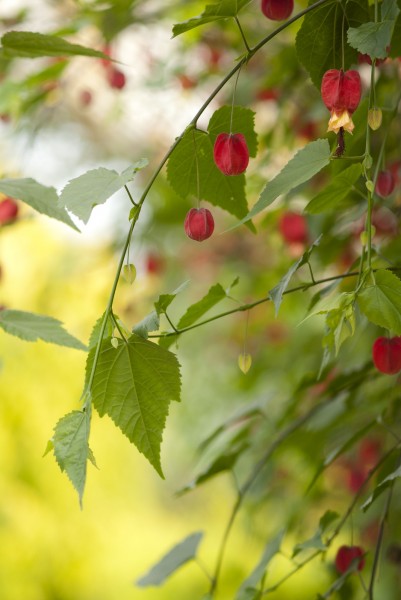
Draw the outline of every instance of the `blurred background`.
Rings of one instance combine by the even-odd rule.
[[[41,343],[31,344],[0,333],[0,597],[5,600],[152,600],[201,598],[209,586],[201,565],[212,572],[223,531],[236,497],[236,485],[246,477],[261,452],[272,439],[280,419],[330,392],[329,384],[342,372],[370,372],[370,348],[375,332],[362,326],[341,354],[335,369],[327,368],[322,381],[316,382],[321,360],[322,322],[318,316],[299,326],[313,294],[288,295],[277,319],[270,303],[187,333],[173,349],[182,364],[183,391],[181,404],[172,403],[162,446],[163,481],[109,419],[94,414],[90,444],[100,470],[90,467],[82,512],[74,490],[51,456],[42,457],[57,420],[80,405],[86,353]],[[231,21],[202,28],[172,40],[171,25],[202,13],[203,2],[39,0],[2,0],[0,7],[0,31],[23,30],[57,34],[110,55],[116,63],[88,58],[0,59],[0,170],[3,177],[31,177],[60,191],[69,180],[99,165],[120,171],[144,156],[151,162],[130,187],[135,199],[169,147],[243,51],[241,40]],[[257,237],[245,227],[226,233],[234,218],[215,207],[216,235],[201,246],[184,236],[184,216],[197,200],[178,198],[162,173],[148,197],[129,254],[139,273],[133,286],[120,282],[115,311],[130,328],[152,310],[154,301],[189,279],[189,287],[174,301],[170,315],[174,322],[218,280],[225,288],[240,277],[221,310],[265,296],[320,232],[326,233],[316,258],[316,270],[325,277],[343,272],[358,258],[361,207],[353,207],[344,215],[304,220],[299,234],[291,235],[282,223],[283,214],[301,212],[311,194],[323,184],[325,175],[314,178],[311,191],[298,190],[259,218]],[[228,544],[218,599],[230,600],[257,563],[267,539],[288,523],[288,531],[282,554],[273,560],[269,586],[289,571],[292,546],[314,534],[320,517],[329,509],[343,514],[366,475],[366,447],[356,445],[324,474],[309,494],[304,493],[325,450],[342,441],[344,421],[356,429],[356,416],[366,402],[365,419],[378,415],[388,394],[397,395],[398,382],[373,379],[366,387],[360,386],[348,393],[338,391],[332,412],[292,439],[279,451],[251,491]],[[39,215],[21,203],[16,221],[0,228],[0,305],[45,314],[63,321],[70,332],[86,343],[95,322],[103,313],[128,227],[129,199],[121,192],[96,209],[81,234]],[[306,142],[325,135],[328,114],[296,58],[293,41],[298,26],[292,26],[250,62],[239,78],[236,103],[253,108],[259,141],[258,159],[251,160],[247,185],[250,205],[256,200],[263,185]],[[335,577],[333,558],[340,543],[363,543],[371,566],[381,506],[374,506],[367,514],[357,511],[324,561],[314,561],[270,596],[274,600],[307,600],[327,590]],[[160,588],[138,589],[133,583],[172,546],[195,530],[206,532],[200,548],[201,566],[191,562]],[[240,453],[234,472],[223,473],[188,494],[177,494],[225,448],[243,442],[251,434],[256,444]],[[377,598],[399,599],[400,568],[395,511],[391,536],[385,546],[394,550],[380,572]],[[376,225],[378,246],[397,252],[399,191],[390,207],[383,206]],[[252,44],[274,29],[274,23],[260,20],[258,3],[250,3],[240,20]],[[240,420],[200,454],[199,444],[221,424],[255,409],[255,416]],[[231,102],[233,85],[229,82],[204,114],[199,125],[205,128],[214,109]],[[391,60],[382,67],[383,94],[389,94],[401,66]],[[356,575],[334,598],[363,598],[364,592]],[[375,460],[387,443],[382,431],[375,428],[367,442]],[[252,356],[252,367],[245,376],[238,367],[238,357],[244,350]],[[309,278],[305,269],[299,280]]]

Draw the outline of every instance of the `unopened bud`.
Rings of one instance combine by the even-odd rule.
[[[241,353],[238,358],[238,365],[241,371],[245,374],[248,372],[251,366],[252,362],[252,358],[250,354],[245,353]]]
[[[136,277],[136,269],[134,265],[132,264],[128,264],[123,267],[123,271],[122,273],[125,280],[130,284],[131,284],[135,281]]]
[[[373,108],[368,111],[368,123],[370,127],[373,131],[375,131],[380,128],[380,127],[382,123],[382,112],[380,108]]]

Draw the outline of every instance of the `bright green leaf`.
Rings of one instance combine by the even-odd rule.
[[[304,211],[313,214],[336,210],[340,208],[343,202],[347,197],[352,189],[352,187],[359,178],[362,172],[362,165],[358,163],[347,168],[331,180],[318,195],[313,198],[308,204]]]
[[[205,24],[229,18],[235,17],[242,8],[251,2],[251,0],[220,0],[219,4],[208,4],[202,14],[187,21],[174,25],[173,30],[173,37],[175,37],[190,30]]]
[[[104,318],[104,313],[96,322],[92,330],[90,337],[88,346],[89,350],[90,350],[97,345],[101,330]],[[114,329],[114,324],[111,318],[108,318],[103,335],[103,339],[107,338],[112,336]]]
[[[136,335],[132,335],[126,343],[121,343],[117,349],[113,348],[109,339],[103,341],[91,390],[94,405],[100,416],[108,415],[128,438],[149,461],[163,478],[160,460],[160,445],[170,402],[180,400],[180,366],[175,355]],[[91,372],[94,356],[94,348],[88,357],[87,372]]]
[[[87,350],[85,345],[66,331],[61,322],[51,317],[22,311],[5,309],[0,312],[0,327],[6,332],[27,341],[36,341],[39,339],[46,342],[81,350]]]
[[[389,270],[381,269],[374,274],[374,280],[364,287],[362,291],[358,296],[358,303],[361,310],[372,323],[392,331],[397,335],[401,335],[401,282],[399,278]]]
[[[60,199],[61,203],[86,224],[89,219],[94,206],[102,204],[129,182],[133,180],[138,170],[144,167],[147,163],[146,159],[142,159],[119,174],[115,171],[104,168],[100,168],[92,170],[72,180],[66,185],[61,194]]]
[[[78,231],[77,227],[73,223],[64,207],[60,204],[56,190],[52,187],[45,187],[29,177],[25,179],[0,179],[0,192],[24,202],[40,213],[63,222]]]
[[[87,462],[89,455],[89,448],[88,443],[90,428],[90,418],[87,411],[78,411],[76,410],[69,413],[59,420],[55,428],[53,440],[54,450],[54,454],[61,471],[65,471],[79,495],[80,503],[82,506],[82,499],[86,480]]]
[[[261,580],[264,576],[268,565],[274,556],[279,552],[284,534],[282,530],[270,541],[268,543],[265,548],[259,563],[254,570],[242,584],[236,596],[236,600],[245,600],[250,597],[246,595],[246,590],[249,588],[254,588]]]
[[[177,325],[177,329],[183,329],[190,326],[202,317],[207,312],[223,299],[227,297],[224,289],[220,284],[216,284],[210,288],[208,292],[201,300],[189,307],[184,315],[180,319]]]
[[[76,44],[73,44],[59,37],[52,35],[45,35],[40,33],[17,31],[12,31],[3,35],[1,39],[3,52],[6,57],[18,57],[33,58],[47,56],[59,57],[62,56],[77,56],[77,55],[101,58],[109,58],[102,52]]]
[[[251,210],[240,222],[244,223],[258,214],[272,203],[281,195],[287,193],[299,185],[309,180],[329,163],[330,159],[330,146],[326,139],[319,139],[310,143],[296,153],[294,157],[289,161],[273,180],[267,183],[261,194],[260,198]]]
[[[169,294],[161,294],[158,299],[154,304],[157,315],[165,314],[167,309],[179,293],[183,292],[187,288],[189,284],[189,280],[187,280],[171,293]]]
[[[136,581],[136,585],[140,587],[159,586],[182,566],[188,562],[195,559],[197,554],[198,548],[203,536],[203,532],[198,532],[190,535],[181,542],[172,548],[157,564],[153,566],[147,574]]]
[[[397,0],[383,0],[381,7],[381,22],[370,22],[364,23],[356,28],[350,28],[348,31],[348,43],[354,48],[363,54],[368,54],[372,59],[375,58],[383,59],[387,57],[388,53],[387,49],[391,44],[395,23],[400,11],[397,4]]]
[[[223,106],[214,112],[209,122],[208,129],[213,145],[217,136],[221,133],[241,133],[245,137],[250,156],[255,157],[257,153],[258,143],[257,136],[254,129],[255,113],[248,108],[240,106],[235,106],[232,113],[232,106]],[[232,116],[232,124],[231,121],[231,114]]]

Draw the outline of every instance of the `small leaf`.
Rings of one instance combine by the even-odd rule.
[[[316,214],[339,209],[344,200],[346,199],[355,183],[359,178],[362,172],[362,165],[358,163],[347,168],[331,180],[329,184],[326,185],[322,191],[309,202],[304,211],[312,214]]]
[[[231,18],[236,16],[242,8],[251,2],[251,0],[221,0],[218,4],[208,4],[202,14],[187,21],[174,25],[173,30],[173,38],[192,29],[196,28],[205,24]]]
[[[279,552],[284,535],[284,531],[280,531],[266,546],[259,563],[254,570],[242,584],[236,596],[236,600],[245,600],[250,596],[246,596],[246,590],[249,588],[254,588],[261,580],[265,576],[267,567],[274,556]]]
[[[60,204],[56,190],[52,187],[46,187],[30,178],[24,179],[0,179],[0,192],[26,203],[39,213],[58,220],[68,225],[74,229],[79,231],[69,216],[64,207]]]
[[[207,312],[223,299],[227,297],[224,289],[220,284],[216,284],[210,288],[208,292],[201,300],[189,307],[184,315],[180,319],[176,327],[180,330],[187,328],[197,321]]]
[[[128,265],[124,265],[122,273],[125,280],[130,284],[131,284],[135,281],[137,272],[135,266],[132,264],[126,264]]]
[[[111,344],[113,347],[113,348],[117,349],[119,344],[118,338],[112,337],[111,340]]]
[[[77,55],[108,59],[109,57],[102,52],[76,44],[73,44],[59,37],[52,35],[45,35],[40,33],[17,31],[11,31],[2,36],[1,41],[4,54],[7,57],[18,57],[33,58],[45,56],[52,56],[56,57],[63,56],[77,56]]]
[[[85,223],[87,223],[94,207],[103,203],[128,183],[133,180],[138,170],[144,167],[147,163],[146,159],[142,159],[128,168],[119,175],[116,171],[103,168],[93,169],[80,176],[69,181],[61,193],[60,200],[64,206]]]
[[[182,284],[175,290],[170,294],[164,294],[160,295],[158,299],[154,304],[156,311],[159,316],[165,313],[167,309],[178,294],[185,290],[188,287],[189,279]]]
[[[250,354],[246,353],[241,353],[238,357],[238,365],[241,371],[245,374],[248,372],[252,364],[252,358]]]
[[[388,53],[388,48],[390,45],[396,20],[400,10],[397,5],[397,0],[383,0],[381,7],[381,22],[370,22],[364,23],[357,28],[349,28],[347,35],[349,45],[356,49],[363,54],[367,54],[373,59],[383,59],[387,57]]]
[[[31,341],[35,342],[39,339],[46,342],[81,350],[87,350],[85,345],[66,331],[61,322],[51,317],[22,311],[5,309],[0,312],[0,327],[6,332],[27,341]]]
[[[197,554],[198,548],[203,536],[203,532],[198,532],[190,535],[181,542],[172,548],[157,564],[153,566],[147,574],[136,581],[136,585],[140,587],[159,586],[182,566],[188,562],[195,559]]]
[[[112,346],[109,339],[103,340],[93,381],[92,390],[93,404],[101,417],[107,414],[128,438],[149,461],[162,478],[163,476],[160,460],[160,448],[170,401],[180,401],[180,367],[175,355],[136,335],[132,335],[126,343],[122,343],[116,350]],[[95,352],[93,348],[88,356],[87,373],[91,372]]]
[[[104,313],[96,322],[92,330],[90,337],[88,346],[90,350],[97,345],[102,327],[103,322],[104,318]],[[109,317],[105,326],[104,334],[103,335],[103,339],[110,337],[113,335],[114,328],[114,324],[111,318]]]
[[[160,321],[159,316],[156,311],[152,311],[149,315],[147,315],[144,319],[134,326],[132,331],[137,335],[145,339],[147,339],[149,332],[157,331],[160,326]]]
[[[61,471],[65,471],[78,493],[81,507],[86,478],[87,463],[89,452],[88,442],[90,429],[90,418],[87,411],[72,411],[59,420],[56,426],[53,439],[54,449],[54,454]]]
[[[379,326],[395,332],[396,335],[401,335],[401,282],[399,278],[390,271],[385,269],[381,269],[374,274],[374,281],[365,286],[362,291],[358,296],[358,303],[361,310],[370,321]]]
[[[361,508],[365,513],[368,509],[381,494],[388,488],[392,485],[395,480],[401,477],[401,466],[400,466],[377,485],[372,495],[366,501]]]
[[[289,161],[273,180],[267,183],[261,194],[259,199],[255,205],[247,215],[242,219],[240,223],[244,223],[258,214],[276,200],[279,196],[287,193],[299,185],[307,181],[324,167],[329,164],[330,158],[330,148],[327,139],[319,139],[312,142],[297,152],[293,158]]]

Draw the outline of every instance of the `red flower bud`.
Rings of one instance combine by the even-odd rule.
[[[123,72],[114,67],[110,67],[107,71],[107,80],[111,88],[120,90],[124,88],[126,83],[126,78]]]
[[[393,192],[395,185],[395,181],[393,175],[390,170],[387,170],[379,172],[378,177],[376,183],[375,190],[376,194],[383,198],[388,197]]]
[[[245,138],[241,133],[231,134],[222,133],[217,136],[214,146],[214,161],[219,170],[226,175],[239,175],[245,171],[249,162],[249,152]]]
[[[401,337],[396,337],[392,338],[380,337],[374,343],[372,349],[373,362],[375,366],[380,372],[391,375],[398,373],[401,369]]]
[[[185,219],[184,226],[186,234],[189,238],[200,242],[205,240],[211,236],[214,230],[214,220],[212,214],[208,209],[202,208],[198,209],[192,208],[187,214]]]
[[[350,115],[355,111],[359,104],[361,96],[361,80],[358,72],[354,70],[350,70],[345,72],[341,70],[331,69],[324,74],[321,86],[321,93],[323,102],[330,111],[332,115],[329,124],[329,131],[334,131],[338,133],[339,129],[342,128],[352,133],[354,127]]]
[[[287,19],[291,14],[293,10],[294,6],[294,0],[262,0],[261,9],[264,15],[269,19],[279,21]]]
[[[365,561],[363,557],[364,552],[362,548],[358,546],[344,546],[346,545],[340,547],[337,553],[335,561],[335,565],[338,572],[342,574],[346,572],[351,565],[354,559],[359,558],[358,566],[358,570],[361,571],[365,565]]]
[[[14,221],[17,217],[19,209],[17,203],[11,198],[8,197],[1,201],[0,202],[0,225],[10,223]]]
[[[289,243],[306,243],[308,240],[308,232],[306,219],[301,215],[291,212],[287,212],[282,215],[279,222],[279,226],[280,232],[285,241]]]

